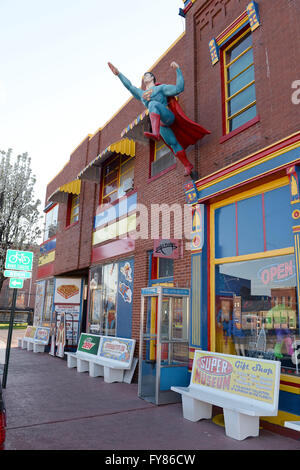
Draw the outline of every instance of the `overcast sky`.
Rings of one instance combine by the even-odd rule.
[[[0,52],[1,62],[0,87],[0,150],[12,148],[14,155],[27,152],[32,160],[32,169],[37,178],[36,197],[42,200],[41,209],[44,208],[46,186],[66,164],[72,152],[87,135],[95,132],[107,122],[130,97],[129,93],[111,73],[107,66],[108,60],[117,66],[134,84],[139,86],[143,72],[151,67],[157,60],[185,30],[185,20],[177,14],[183,6],[182,0],[73,0],[0,0]]]

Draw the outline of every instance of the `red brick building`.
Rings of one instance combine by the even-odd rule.
[[[49,283],[53,295],[53,279],[82,279],[80,304],[75,313],[81,320],[81,330],[92,333],[131,337],[139,341],[141,289],[159,282],[191,288],[191,302],[188,345],[190,361],[196,348],[230,354],[254,354],[262,322],[252,320],[266,318],[271,307],[271,291],[277,288],[293,290],[291,307],[297,318],[297,327],[268,330],[263,355],[281,360],[280,413],[273,423],[281,424],[300,415],[300,405],[297,400],[300,381],[294,353],[282,354],[278,352],[284,341],[298,347],[299,333],[298,297],[299,293],[299,164],[300,160],[299,91],[300,66],[298,61],[300,8],[297,0],[274,0],[270,2],[242,0],[186,0],[180,13],[186,18],[186,31],[155,65],[152,70],[160,82],[171,82],[170,62],[174,60],[181,66],[185,80],[185,91],[178,97],[185,114],[212,133],[187,150],[188,159],[195,165],[199,178],[192,182],[183,176],[183,168],[161,144],[154,144],[143,138],[143,131],[149,127],[149,118],[141,103],[131,98],[104,127],[86,138],[74,151],[60,173],[47,186],[45,211],[49,226],[57,227],[54,235],[49,229],[42,247],[43,253],[37,275],[46,290]],[[181,241],[178,259],[153,257],[154,237],[133,240],[127,235],[139,227],[141,206],[151,213],[154,204],[179,205],[183,216],[185,206],[190,205],[192,246]],[[116,287],[120,284],[125,263],[132,274],[132,304],[118,310],[121,301]],[[162,226],[158,238],[178,240],[178,218],[167,237],[162,234]],[[41,312],[43,322],[50,322],[54,306],[46,316]],[[110,210],[103,208],[104,202],[111,202]],[[225,299],[231,312],[223,311]],[[262,273],[270,272],[267,283]]]

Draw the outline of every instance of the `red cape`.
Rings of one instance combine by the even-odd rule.
[[[168,106],[170,110],[174,113],[175,117],[175,121],[170,127],[173,131],[177,139],[181,146],[185,149],[190,145],[194,145],[197,141],[203,138],[206,134],[210,134],[210,132],[195,122],[189,119],[184,113],[178,101],[173,97],[171,97],[168,102]]]

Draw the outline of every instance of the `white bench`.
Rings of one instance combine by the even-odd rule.
[[[194,358],[191,378],[189,387],[171,387],[172,390],[182,395],[183,418],[194,422],[203,419],[212,419],[212,405],[223,408],[226,435],[237,440],[242,440],[250,436],[259,436],[259,416],[276,416],[278,412],[278,405],[280,374],[280,362],[237,356],[228,355],[196,350]]]
[[[45,351],[45,347],[49,341],[50,329],[45,327],[34,327],[28,326],[23,337],[18,339],[18,346],[29,351],[33,351],[35,353],[40,353]]]
[[[100,336],[90,334],[82,333],[76,353],[66,353],[67,357],[67,364],[69,368],[77,367],[77,372],[89,372],[90,377],[96,377],[103,376],[105,382],[109,383],[118,382],[122,382],[131,383],[137,362],[137,359],[133,357],[135,344],[135,340],[123,338]]]

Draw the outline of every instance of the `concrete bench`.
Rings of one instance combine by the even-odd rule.
[[[130,339],[104,336],[99,336],[90,334],[82,333],[80,339],[76,353],[66,353],[67,357],[67,364],[69,368],[76,367],[78,372],[89,372],[90,377],[96,377],[103,376],[105,382],[109,383],[116,382],[123,382],[131,383],[131,382],[137,362],[137,358],[133,358],[135,344],[135,340]]]
[[[228,355],[197,350],[194,357],[191,379],[189,387],[171,387],[172,390],[182,395],[183,418],[194,422],[203,419],[211,419],[213,405],[223,408],[226,435],[237,440],[242,440],[250,436],[259,436],[259,416],[276,416],[278,412],[278,405],[280,374],[280,362],[237,356]]]
[[[49,344],[50,329],[45,327],[35,327],[29,326],[26,330],[24,335],[22,338],[18,338],[18,346],[29,351],[33,351],[35,353],[40,353],[45,351],[45,346]]]

